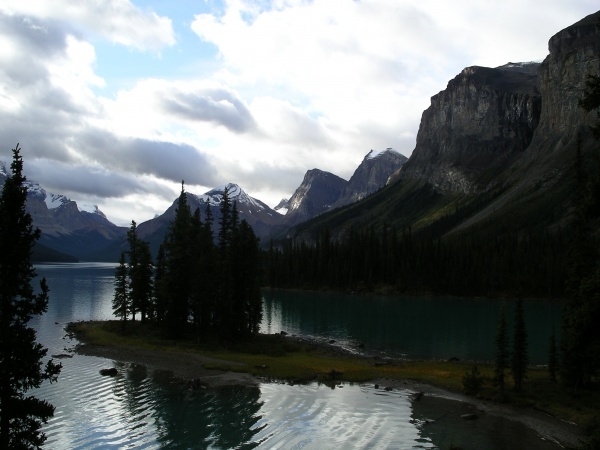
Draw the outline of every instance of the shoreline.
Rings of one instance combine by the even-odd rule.
[[[250,373],[206,367],[245,367],[244,363],[212,357],[198,352],[167,349],[145,348],[132,345],[100,345],[87,342],[75,333],[74,337],[78,342],[74,349],[76,354],[103,358],[126,363],[133,363],[143,365],[149,369],[169,372],[183,383],[195,387],[217,388],[227,386],[259,387],[263,383],[268,383],[273,381]],[[478,414],[486,414],[520,422],[537,433],[542,438],[553,442],[564,448],[580,446],[586,435],[579,425],[570,423],[530,407],[520,407],[483,400],[431,384],[408,379],[374,378],[369,381],[359,382],[335,382],[364,385],[379,385],[381,389],[398,389],[407,390],[418,395],[422,395],[465,403],[474,407]],[[304,339],[287,336],[286,339],[299,340],[306,343]],[[345,356],[337,355],[340,359]]]

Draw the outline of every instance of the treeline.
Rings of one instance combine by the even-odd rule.
[[[199,339],[213,334],[225,339],[237,339],[257,332],[262,316],[262,301],[260,293],[260,252],[258,239],[246,220],[239,221],[236,203],[231,201],[226,188],[220,206],[219,232],[216,241],[213,231],[213,220],[209,207],[203,222],[198,208],[192,215],[182,183],[182,189],[178,200],[175,216],[160,248],[155,262],[152,261],[149,244],[137,235],[136,225],[133,221],[128,234],[129,250],[122,252],[119,266],[116,270],[113,309],[116,316],[125,321],[129,319],[135,320],[138,313],[141,321],[152,321],[158,323],[170,337],[179,337],[192,326]]]
[[[385,226],[380,230],[349,231],[343,239],[332,239],[328,231],[321,232],[314,244],[288,241],[279,248],[270,247],[265,258],[268,284],[274,287],[371,291],[384,287],[397,292],[431,292],[465,295],[523,294],[545,296],[560,296],[564,294],[565,269],[564,264],[569,239],[565,231],[532,233],[512,233],[498,226],[484,230],[473,230],[454,237],[432,238],[430,233],[413,234],[410,228],[399,231],[392,227]]]

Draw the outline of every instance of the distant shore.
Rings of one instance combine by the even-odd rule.
[[[68,325],[67,329],[79,342],[74,351],[78,354],[105,358],[115,361],[140,364],[152,370],[168,371],[184,382],[211,388],[236,385],[254,387],[277,377],[263,374],[261,370],[248,370],[249,361],[255,362],[265,360],[269,364],[274,359],[253,355],[241,363],[239,354],[231,353],[231,358],[214,356],[213,352],[193,351],[186,347],[144,346],[133,344],[130,339],[114,340],[107,344],[106,337],[100,339],[91,332],[107,324],[102,322],[80,322]],[[415,393],[469,403],[480,413],[498,416],[519,422],[534,430],[544,438],[568,447],[577,447],[585,437],[583,430],[578,426],[544,413],[531,407],[517,407],[507,404],[502,404],[465,395],[454,389],[447,386],[437,386],[435,380],[423,381],[410,376],[398,376],[399,372],[383,366],[377,370],[365,373],[363,378],[356,382],[363,384],[379,385],[381,389],[405,389]],[[312,351],[317,352],[325,362],[324,367],[348,367],[349,360],[358,356],[332,351],[320,343],[307,342],[301,339],[299,344],[316,347]],[[299,373],[297,381],[290,381],[290,376],[282,377],[291,382],[307,382],[306,373]],[[283,340],[293,343],[299,339],[286,336]],[[354,381],[344,379],[343,372],[337,383]],[[372,366],[372,358],[362,357],[368,364]],[[408,368],[406,374],[412,373]]]

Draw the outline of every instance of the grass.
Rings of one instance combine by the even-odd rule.
[[[207,339],[200,343],[191,337],[176,340],[166,339],[162,336],[159,328],[151,324],[129,323],[124,327],[121,322],[109,321],[105,322],[81,322],[70,324],[66,329],[84,343],[103,346],[130,346],[166,352],[197,352],[224,362],[205,364],[205,368],[249,373],[267,379],[289,380],[298,383],[313,381],[328,382],[364,382],[379,379],[420,382],[455,392],[463,392],[462,379],[471,370],[473,363],[457,361],[400,361],[382,364],[381,360],[347,354],[328,346],[305,342],[279,335],[258,335],[246,342],[224,343],[216,339]],[[545,369],[530,367],[521,393],[514,392],[509,379],[503,396],[499,396],[497,387],[493,386],[493,366],[489,364],[477,364],[483,383],[476,397],[480,399],[511,404],[517,407],[531,407],[560,418],[590,428],[598,424],[600,400],[600,391],[595,389],[581,391],[576,394],[551,382]]]

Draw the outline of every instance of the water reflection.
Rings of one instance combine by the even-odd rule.
[[[259,388],[232,388],[192,391],[164,372],[148,370],[138,365],[113,362],[105,359],[76,355],[62,360],[63,369],[57,384],[45,384],[35,394],[56,406],[56,414],[43,429],[48,437],[47,448],[287,448],[446,448],[452,442],[465,448],[545,448],[534,432],[507,420],[466,422],[448,411],[459,411],[465,405],[426,397],[419,402],[411,402],[409,391],[386,391],[369,386],[349,386],[332,389],[323,385],[291,386],[279,384],[261,384]],[[441,299],[420,300],[265,291],[265,317],[261,331],[307,334],[338,341],[351,348],[364,341],[369,347],[412,354],[425,353],[434,357],[466,353],[470,347],[477,347],[484,336],[495,332],[497,302],[453,299],[444,303]],[[64,338],[64,325],[70,321],[111,319],[114,265],[98,264],[38,266],[38,273],[47,278],[51,292],[48,312],[33,321],[40,341],[54,354],[66,353],[74,343]],[[559,316],[560,303],[526,303],[526,314],[538,318],[542,328],[527,323],[531,341]],[[120,374],[113,378],[100,376],[98,370],[115,365]],[[481,436],[478,446],[469,446],[470,435]],[[528,442],[528,447],[520,446],[520,442]]]
[[[264,303],[264,317],[261,326],[261,332],[276,333],[283,331],[293,334],[305,335],[325,340],[334,339],[340,345],[350,350],[356,350],[362,343],[367,350],[412,358],[435,358],[444,359],[455,357],[465,360],[491,360],[494,354],[495,334],[500,306],[504,304],[507,309],[507,317],[510,328],[514,300],[436,297],[386,297],[313,292],[273,290],[264,289],[263,293]],[[553,329],[560,329],[560,317],[563,305],[560,300],[528,300],[524,304],[530,359],[531,363],[546,363],[549,338]]]

